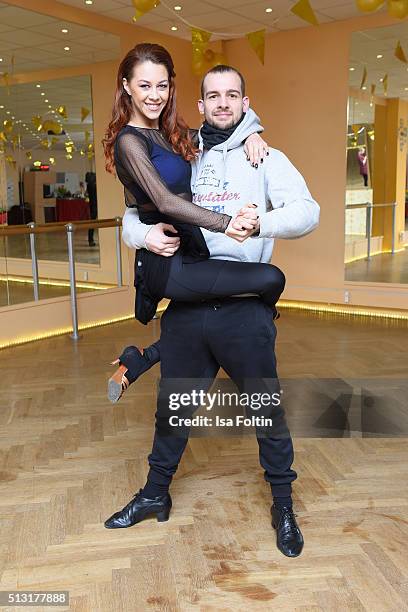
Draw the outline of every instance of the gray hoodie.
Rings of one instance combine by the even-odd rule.
[[[209,249],[211,258],[266,263],[270,262],[275,238],[296,238],[308,234],[318,226],[320,208],[311,195],[302,176],[283,153],[274,148],[269,148],[269,155],[264,158],[264,162],[256,169],[247,161],[243,148],[243,142],[250,135],[263,129],[256,114],[249,108],[243,120],[228,140],[205,151],[200,133],[199,136],[200,154],[196,162],[192,163],[192,178],[191,183],[194,203],[209,209],[235,216],[239,209],[251,202],[257,204],[260,218],[260,236],[247,238],[242,244],[224,234],[201,229]],[[128,246],[142,249],[147,232],[152,228],[140,223],[136,208],[128,208],[123,219],[123,239]]]

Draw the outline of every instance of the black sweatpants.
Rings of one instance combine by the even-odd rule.
[[[200,379],[202,389],[207,391],[221,366],[242,392],[263,391],[261,379],[277,379],[275,354],[274,349],[276,330],[269,307],[257,297],[242,297],[190,303],[172,301],[162,316],[160,345],[161,361],[161,376],[156,415],[156,426],[152,450],[148,457],[150,467],[148,480],[159,485],[169,485],[177,468],[187,443],[187,438],[163,434],[160,421],[168,414],[169,398],[169,387],[174,387],[174,379],[180,379],[179,391],[188,391],[189,379]],[[256,430],[260,460],[265,480],[272,485],[272,495],[285,496],[291,494],[291,483],[298,475],[291,468],[293,461],[293,444],[286,424],[283,407],[274,408],[274,425],[279,432],[276,436],[264,437],[264,432]],[[193,405],[190,410],[190,417],[196,409]],[[198,386],[194,380],[194,390]],[[184,409],[184,416],[189,410]]]

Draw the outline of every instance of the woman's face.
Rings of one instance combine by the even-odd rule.
[[[133,77],[128,81],[124,77],[123,85],[128,94],[132,97],[133,114],[132,121],[146,127],[158,127],[160,115],[165,107],[169,98],[169,79],[166,66],[148,61],[136,65],[133,70]]]

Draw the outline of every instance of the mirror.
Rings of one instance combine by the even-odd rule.
[[[407,152],[408,109],[407,65],[401,43],[407,40],[408,24],[404,22],[394,26],[357,32],[352,35],[349,74],[350,90],[347,113],[347,172],[345,206],[345,280],[359,282],[408,283],[408,225]]]
[[[93,109],[91,75],[84,73],[83,65],[120,59],[120,37],[80,25],[61,21],[47,15],[0,3],[0,224],[21,225],[31,222],[42,224],[98,218],[98,180],[95,170]],[[33,300],[30,239],[28,235],[1,236],[0,247],[1,306]],[[75,260],[82,267],[77,279],[78,291],[94,291],[115,283],[102,268],[102,261],[110,260],[115,241],[113,227],[102,230],[76,230],[74,234]],[[65,232],[59,233],[38,234],[35,239],[40,279],[39,299],[69,294],[67,237]],[[110,235],[99,242],[99,234],[103,232]]]

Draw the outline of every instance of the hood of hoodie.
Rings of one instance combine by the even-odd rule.
[[[224,185],[225,175],[225,168],[227,153],[230,150],[240,147],[249,136],[255,133],[264,131],[264,128],[261,126],[259,118],[253,110],[249,108],[244,118],[230,137],[224,142],[214,146],[210,149],[211,153],[215,153],[220,155],[221,167],[221,176],[220,185]],[[200,153],[197,166],[197,174],[199,177],[203,159],[203,155],[204,145],[200,130],[198,134],[199,140],[199,145]]]
[[[247,137],[256,132],[261,132],[265,129],[260,124],[260,119],[250,107],[244,115],[244,118],[234,131],[232,135],[224,142],[211,148],[212,151],[219,151],[223,153],[227,151],[239,147]],[[199,145],[200,151],[203,151],[204,146],[200,130],[198,134],[199,136]]]

